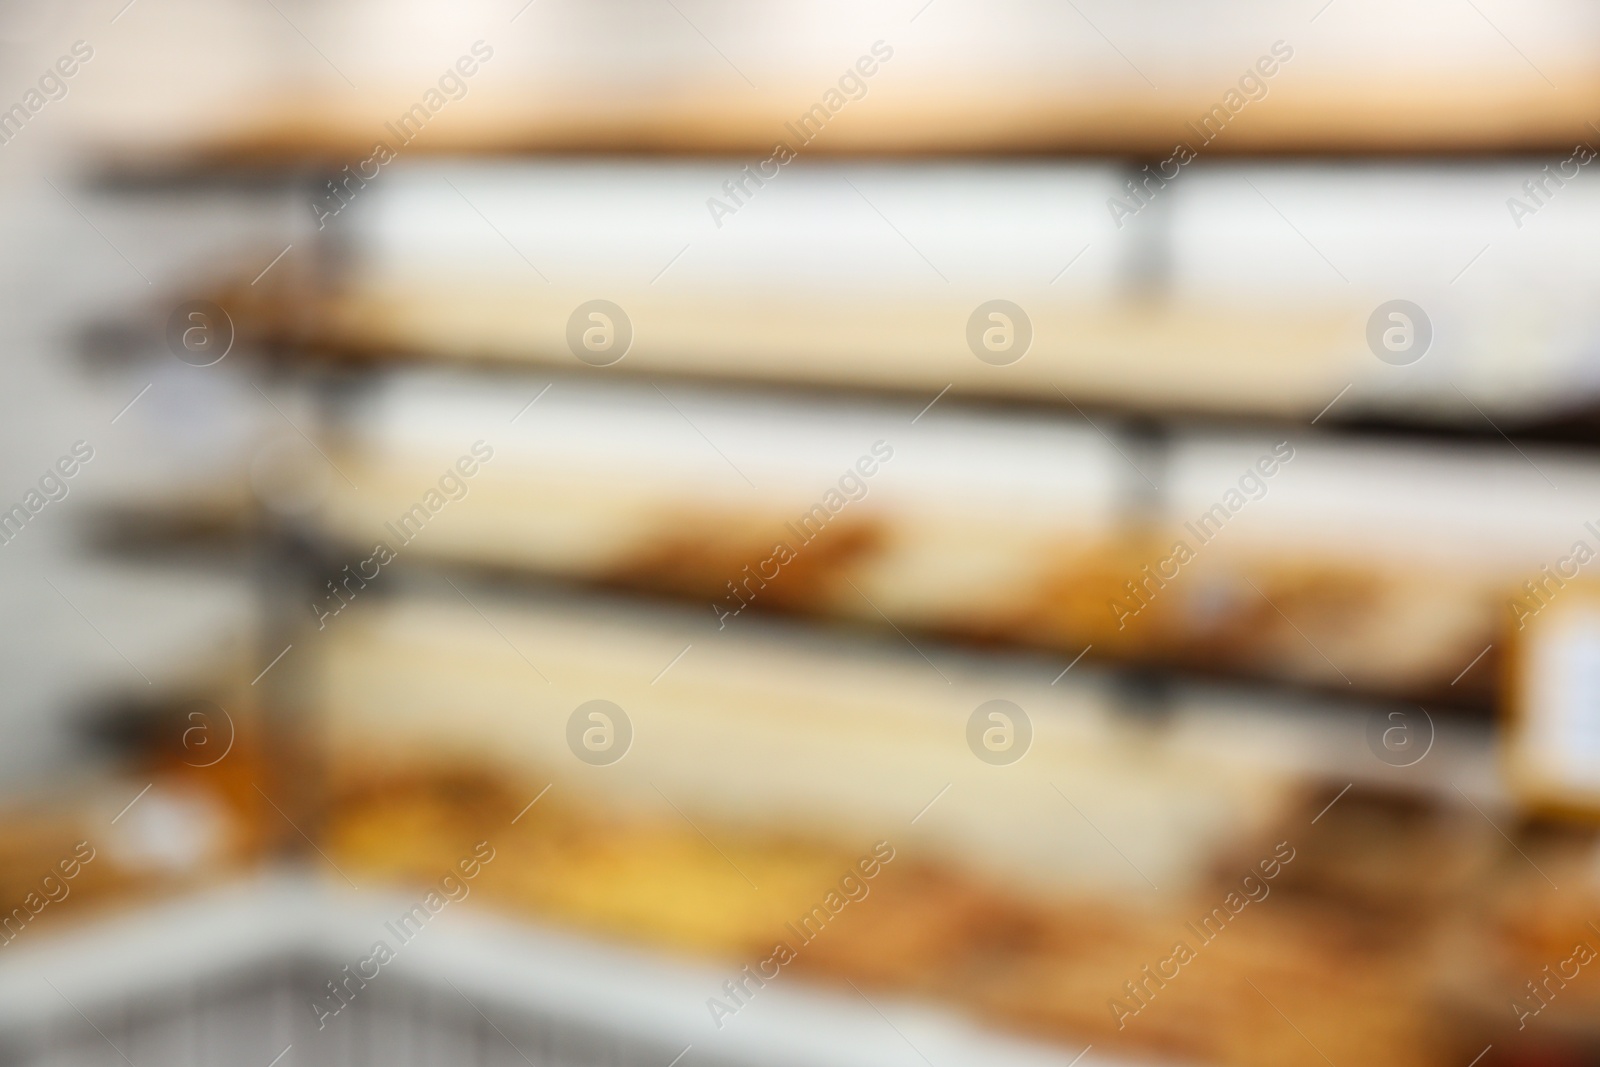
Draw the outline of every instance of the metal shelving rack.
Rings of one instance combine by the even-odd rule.
[[[276,522],[251,533],[265,622],[261,662],[271,660],[306,625],[304,605],[316,594],[338,547],[320,540],[316,531]],[[320,789],[314,753],[306,742],[306,710],[317,681],[301,661],[273,673],[266,697],[283,783],[294,787],[280,799],[300,827],[315,836]],[[250,150],[175,160],[172,167],[113,168],[100,176],[102,183],[128,192],[186,184],[238,180],[238,169],[283,163],[276,176],[249,169],[249,181],[296,189],[319,188],[335,170],[318,171],[304,161],[272,157],[275,149]],[[249,373],[267,373],[317,397],[321,425],[313,432],[336,436],[341,432],[350,399],[361,392],[370,353],[343,353],[325,347],[310,355],[278,342]],[[1130,407],[1086,405],[1119,446],[1147,470],[1159,470],[1169,461],[1173,428],[1195,415]],[[1511,428],[1514,441],[1564,441],[1592,449],[1600,443],[1600,400],[1550,421]],[[1046,148],[1017,146],[1017,152],[994,151],[994,159],[1011,155],[1079,159],[1121,160],[1130,175],[1155,158],[1137,136],[1123,144],[1076,145],[1068,138]],[[1499,439],[1500,427],[1373,421],[1345,424],[1333,419],[1331,432],[1349,436],[1412,435],[1432,440]],[[1128,710],[1142,714],[1160,713],[1170,682],[1185,675],[1148,665],[1120,670]],[[1461,144],[1428,153],[1426,158],[1533,158],[1560,147],[1554,139],[1537,143]],[[1158,511],[1163,500],[1129,469],[1124,496],[1128,515],[1138,517]],[[554,143],[550,153],[563,156],[578,152],[596,158],[627,155],[639,145]],[[336,278],[347,251],[333,244],[318,249],[315,255],[321,277]],[[1216,424],[1233,426],[1294,425],[1241,413],[1211,417]],[[527,147],[484,145],[478,155],[536,158],[540,153]],[[948,150],[932,143],[925,152],[899,152],[893,158],[945,159]],[[1000,401],[991,403],[1040,407],[1069,416],[1073,413],[1056,402]],[[1299,144],[1290,159],[1325,158]],[[715,148],[714,155],[738,155],[739,143]],[[297,835],[285,833],[285,842],[294,849],[304,848]],[[1232,158],[1272,159],[1273,154],[1241,154]],[[827,393],[825,385],[803,387]],[[634,1062],[620,1055],[613,1062]]]
[[[319,191],[340,172],[327,160],[338,156],[326,137],[301,156],[292,142],[247,135],[235,142],[201,147],[192,153],[150,157],[111,157],[93,177],[102,187],[125,193],[219,184],[293,194]],[[1089,400],[1069,408],[1052,397],[991,397],[969,394],[966,402],[999,411],[1028,410],[1087,415],[1144,469],[1160,471],[1169,461],[1174,426],[1286,430],[1301,426],[1298,420],[1250,411],[1164,410],[1141,405]],[[1508,426],[1489,420],[1453,421],[1336,413],[1319,424],[1319,431],[1350,438],[1398,437],[1430,442],[1511,440],[1520,443],[1560,443],[1586,449],[1600,442],[1600,396],[1548,417]],[[311,338],[312,352],[292,333],[265,336],[250,371],[310,392],[320,413],[319,434],[339,436],[351,399],[361,393],[366,376],[388,353]],[[339,546],[325,543],[312,528],[270,522],[246,538],[255,544],[267,635],[261,651],[268,660],[290,643],[309,590],[319,589],[324,567]],[[1160,157],[1149,153],[1157,135],[1135,125],[1116,137],[1082,136],[1067,127],[1037,138],[1019,137],[1015,144],[991,146],[988,157],[1118,161],[1131,177]],[[543,146],[536,135],[525,143],[485,143],[445,149],[447,158],[627,158],[659,151],[652,145],[555,135]],[[1468,136],[1409,153],[1392,146],[1369,146],[1370,160],[1530,160],[1560,148],[1556,138],[1481,139]],[[307,276],[313,285],[335,284],[352,254],[337,226],[317,236]],[[1322,155],[1310,139],[1277,152],[1272,145],[1248,144],[1239,150],[1220,148],[1228,162],[1353,158],[1336,145]],[[819,397],[845,391],[923,399],[919,389],[783,381],[780,376],[747,383],[756,390],[781,386]],[[1169,221],[1158,211],[1146,239],[1158,251],[1142,257],[1125,283],[1161,289],[1160,247],[1169,242]],[[691,159],[734,157],[755,141],[755,131],[736,128],[730,136],[710,140],[686,127]],[[1123,471],[1126,514],[1133,519],[1158,512],[1164,500],[1131,466]],[[1148,663],[1123,668],[1130,692],[1157,693],[1185,673]],[[943,143],[936,133],[923,145],[901,146],[881,159],[960,159],[959,145]],[[287,707],[303,704],[307,679],[276,671],[269,702]],[[598,373],[574,362],[564,373],[598,377]],[[842,158],[872,161],[872,153],[850,150]],[[429,352],[408,353],[408,361],[427,364]],[[496,360],[491,369],[516,370],[516,365]],[[1470,698],[1464,706],[1481,713],[1486,707]],[[474,363],[451,360],[449,365],[472,371]],[[295,808],[314,819],[314,803]],[[684,381],[721,381],[692,373]],[[548,357],[536,369],[552,370]]]

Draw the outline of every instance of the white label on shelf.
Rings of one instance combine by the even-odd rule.
[[[1524,723],[1521,738],[1522,751],[1532,770],[1547,777],[1548,783],[1557,788],[1600,794],[1600,604],[1566,608],[1542,626],[1530,649]]]

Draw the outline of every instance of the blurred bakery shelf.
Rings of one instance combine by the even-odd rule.
[[[1554,486],[1588,485],[1596,390],[1590,353],[1600,329],[1586,302],[1594,280],[1577,271],[1547,287],[1526,282],[1537,263],[1572,260],[1574,230],[1532,226],[1506,241],[1502,190],[1525,166],[1230,166],[1199,165],[1136,219],[1138,256],[1068,251],[1119,188],[1116,169],[1094,164],[1021,168],[985,164],[932,173],[888,166],[858,174],[914,233],[942,232],[935,256],[1026,301],[1033,341],[1020,360],[996,366],[974,356],[967,321],[984,292],[960,275],[934,300],[914,283],[932,260],[886,270],[851,244],[850,225],[825,213],[803,233],[749,218],[758,241],[783,240],[790,285],[753,284],[713,257],[699,273],[614,288],[650,247],[668,248],[666,210],[689,199],[718,170],[528,162],[480,168],[428,165],[393,172],[335,238],[337,261],[287,258],[268,275],[212,291],[229,313],[240,355],[323,398],[321,447],[343,488],[287,527],[334,572],[376,538],[432,562],[690,596],[723,611],[777,608],[1088,655],[1145,669],[1207,672],[1484,708],[1495,694],[1511,601],[1526,577],[1583,533]],[[536,435],[473,482],[479,501],[413,538],[387,531],[437,479],[418,465],[448,456],[362,419],[363,403],[409,373],[419,382],[389,426],[449,419],[461,438],[436,449]],[[941,424],[949,429],[914,488],[900,493],[893,471],[871,502],[854,506],[784,574],[772,550],[874,440],[893,446]],[[1375,357],[1369,332],[1386,283],[1429,304],[1433,338],[1423,359],[1396,366]],[[571,346],[572,310],[597,288],[622,302],[634,341],[617,363],[585,368]],[[833,468],[796,463],[834,412],[873,411]],[[620,207],[608,267],[588,251],[596,235],[566,218],[572,195]],[[854,203],[849,173],[816,165],[784,179],[791,194]],[[522,248],[570,258],[608,286],[570,289],[544,282]],[[1312,449],[1315,475],[1272,481],[1251,467],[1297,445]],[[459,377],[518,399],[439,413]],[[807,409],[776,458],[751,446],[792,407]],[[1069,269],[1031,278],[1038,217]],[[981,219],[950,219],[946,197],[952,180],[986,203]],[[1600,200],[1579,184],[1562,190],[1564,210],[1600,222]],[[1472,502],[1483,474],[1519,508],[1488,513]],[[1342,271],[1360,266],[1364,281],[1317,303],[1306,298]],[[968,448],[983,454],[953,478],[931,469]],[[1211,545],[1220,519],[1249,506],[1254,516]],[[689,442],[671,463],[655,454],[669,436]],[[583,448],[536,436],[547,419]],[[1265,190],[1291,207],[1316,240],[1289,223]],[[1007,420],[1022,428],[1002,447],[991,436]],[[593,427],[559,411],[571,394]],[[1177,540],[1199,558],[1172,562]],[[989,444],[962,440],[985,426]]]
[[[1051,684],[1059,669],[1050,661],[983,656],[926,642],[915,648],[882,636],[819,633],[789,622],[724,631],[692,609],[553,595],[531,600],[459,583],[386,599],[305,638],[324,681],[319,717],[335,766],[358,778],[365,768],[437,762],[497,766],[534,778],[544,767],[614,805],[671,813],[666,796],[692,819],[852,842],[864,834],[926,841],[955,863],[999,869],[1010,880],[1042,885],[1113,887],[1130,896],[1150,890],[1140,870],[1161,884],[1192,879],[1217,846],[1271,820],[1293,783],[1267,766],[1217,775],[1210,765],[1227,754],[1169,748],[1135,724],[1118,723],[1116,689],[1092,671]],[[990,699],[1011,700],[1032,719],[1029,757],[1005,775],[974,759],[965,739],[972,710]],[[1068,783],[1117,840],[1131,841],[1131,862],[1112,853],[1088,825],[1066,823],[1058,850],[1040,851],[1033,827],[1006,814],[1055,797],[1049,782]],[[575,764],[567,744],[572,711],[601,692],[621,708],[616,745],[627,757],[597,770]],[[963,804],[911,821],[946,784],[963,793]],[[631,721],[631,749],[620,721]]]
[[[1596,12],[1570,0],[1540,0],[1522,50],[1476,5],[1338,0],[1261,39],[1266,5],[1170,7],[1138,56],[1101,47],[1151,13],[1070,9],[1024,0],[979,11],[891,12],[872,3],[731,20],[729,48],[764,73],[655,60],[638,43],[685,13],[596,4],[565,12],[590,51],[484,40],[421,96],[382,77],[381,47],[357,71],[369,91],[272,99],[214,129],[104,143],[90,175],[120,195],[254,182],[284,210],[282,233],[90,339],[106,367],[135,347],[246,374],[281,439],[188,494],[101,500],[100,544],[117,553],[245,545],[263,608],[249,759],[214,775],[254,859],[299,836],[295,859],[341,885],[425,885],[486,834],[506,847],[480,888],[498,915],[450,916],[346,1022],[455,1061],[503,1062],[524,1043],[558,1061],[848,1063],[1095,1061],[1102,1054],[1260,1067],[1331,1062],[1433,1067],[1483,1054],[1593,1056],[1592,998],[1573,994],[1536,1048],[1510,1027],[1502,997],[1594,909],[1595,834],[1505,766],[1509,711],[1549,728],[1521,752],[1584,763],[1565,783],[1593,784],[1587,749],[1563,744],[1591,719],[1593,614],[1550,612],[1570,699],[1553,716],[1525,680],[1531,637],[1512,633],[1521,584],[1593,530],[1569,503],[1600,491],[1595,232],[1600,191],[1548,175],[1587,144],[1600,99]],[[155,1048],[245,1017],[264,1062],[291,1042],[332,1063],[355,1054],[282,1009],[368,945],[380,913],[297,882],[198,901],[195,942],[156,996],[128,999],[125,977],[83,971],[84,994]],[[704,1007],[865,849],[893,846],[870,896],[824,909],[852,935],[806,942],[793,974],[724,1032]],[[30,1051],[91,1040],[20,998],[0,1011]],[[1157,981],[1148,968],[1193,935],[1206,976]],[[603,297],[620,353],[583,351],[584,304]],[[794,39],[844,58],[834,86],[783,56]],[[173,916],[81,933],[144,951]],[[1542,179],[1557,183],[1562,221],[1506,208]],[[1230,924],[1267,879],[1276,901],[1217,940],[1192,924]],[[1395,300],[1421,350],[1380,348]],[[984,303],[1009,300],[1006,343],[984,344]],[[995,722],[1026,737],[1014,761],[986,740]],[[496,54],[521,80],[464,82]],[[277,909],[264,934],[237,921],[244,907]],[[1565,890],[1558,906],[1522,908],[1546,884]],[[1222,86],[1199,54],[1239,64]],[[791,135],[800,159],[760,168]],[[624,13],[634,45],[609,54]]]
[[[276,875],[183,895],[163,904],[90,923],[49,945],[13,948],[0,971],[0,1020],[16,1063],[120,1064],[119,1054],[180,1066],[209,1062],[213,1054],[265,1064],[290,1049],[297,1064],[344,1064],[357,1054],[395,1056],[416,1064],[508,1065],[528,1062],[626,1067],[664,1064],[693,1047],[694,1062],[721,1065],[908,1065],[936,1055],[939,1063],[1039,1067],[1060,1061],[1060,1051],[960,1018],[940,1018],[886,996],[778,987],[765,991],[733,1027],[713,1029],[700,1002],[728,978],[725,966],[595,941],[462,904],[410,943],[319,1032],[307,1005],[341,969],[370,955],[373,942],[416,902],[395,890],[355,893],[321,879]],[[1166,1058],[1108,1056],[1095,1049],[1078,1061],[1085,1067],[1144,1067],[1175,1062]],[[59,993],[36,980],[41,971],[51,975]],[[896,1021],[884,1027],[880,1007]]]
[[[1408,111],[1394,108],[1396,89],[1366,85],[1358,98],[1344,88],[1256,110],[1251,120],[1204,150],[1218,157],[1300,157],[1341,154],[1383,158],[1470,158],[1562,153],[1593,136],[1587,117],[1600,109],[1600,71],[1579,75],[1593,88],[1553,97],[1534,87],[1506,98],[1504,85],[1445,88]],[[1178,142],[1205,143],[1192,124],[1219,101],[1197,94],[1182,100],[1042,101],[1034,95],[1009,99],[920,101],[903,112],[886,107],[858,117],[802,151],[815,158],[901,159],[1101,157],[1143,162],[1168,159]],[[796,100],[793,112],[745,109],[722,93],[689,101],[635,102],[621,115],[610,101],[565,100],[535,115],[509,109],[396,148],[417,156],[501,158],[550,157],[721,157],[741,161],[769,158],[787,128],[813,102]],[[374,137],[400,140],[365,113],[306,120],[306,111],[287,104],[280,114],[207,142],[150,149],[140,146],[105,151],[98,181],[110,188],[235,182],[255,186],[281,176],[333,174],[372,155]],[[1011,117],[1006,125],[993,121],[1000,111]]]
[[[438,86],[397,77],[395,56],[411,54],[416,42],[396,27],[365,49],[347,48],[345,79],[318,67],[299,90],[238,101],[213,126],[132,137],[107,129],[102,152],[111,174],[148,180],[256,175],[275,168],[333,169],[371,157],[376,138],[402,153],[481,157],[550,155],[767,158],[778,138],[807,153],[849,157],[1063,156],[1165,159],[1179,140],[1231,155],[1472,155],[1559,152],[1590,136],[1588,121],[1600,108],[1600,53],[1593,10],[1577,0],[1472,7],[1431,0],[1398,8],[1364,0],[1337,10],[1288,11],[1265,3],[1203,3],[1159,10],[1108,4],[1078,10],[1023,0],[976,12],[883,2],[766,8],[761,16],[717,14],[718,63],[683,13],[597,3],[578,13],[540,13],[550,31],[523,41],[505,28],[520,16],[468,3],[433,27],[429,63],[452,41],[460,61],[441,64]],[[318,14],[310,29],[348,40],[370,7],[356,3]]]
[[[762,615],[793,614],[960,640],[972,647],[1024,647],[1147,671],[1189,673],[1419,701],[1431,707],[1483,710],[1498,703],[1500,669],[1523,580],[1585,532],[1566,517],[1565,495],[1600,483],[1600,468],[1587,452],[1476,442],[1445,447],[1404,439],[1300,431],[1281,437],[1171,427],[1158,452],[1128,452],[1083,418],[990,409],[947,398],[925,413],[881,400],[807,399],[750,391],[509,375],[486,380],[439,371],[378,375],[344,408],[338,438],[323,439],[310,461],[322,468],[322,490],[295,515],[277,518],[223,484],[207,502],[147,497],[99,524],[160,545],[163,521],[178,535],[209,525],[244,537],[275,523],[298,545],[315,572],[294,611],[303,622],[329,619],[388,588],[388,556],[511,583],[601,586],[681,600],[727,629]],[[1486,511],[1477,505],[1487,485],[1506,506]]]
[[[528,600],[477,585],[406,590],[330,626],[314,646],[326,658],[324,722],[333,758],[326,849],[349,877],[421,882],[480,831],[503,821],[504,864],[482,888],[497,906],[600,936],[738,963],[763,956],[786,915],[805,911],[827,871],[850,866],[849,842],[888,841],[895,850],[863,902],[839,917],[850,936],[805,944],[794,972],[888,996],[944,1003],[1022,1032],[1134,1055],[1158,1046],[1188,1061],[1254,1064],[1323,1062],[1317,1050],[1397,1064],[1447,1062],[1469,1035],[1505,1039],[1507,1026],[1452,981],[1462,953],[1539,951],[1537,930],[1482,933],[1479,916],[1548,874],[1577,898],[1593,900],[1594,834],[1520,823],[1510,812],[1485,737],[1441,724],[1425,785],[1403,767],[1376,778],[1362,720],[1336,708],[1253,709],[1235,694],[1187,694],[1163,720],[1130,716],[1115,688],[1090,671],[1051,683],[1051,666],[1025,657],[974,656],[924,642],[917,650],[773,625],[727,634],[679,609],[645,611],[586,598]],[[1127,961],[1155,958],[1222,899],[1273,849],[1285,861],[1270,883],[1278,904],[1219,939],[1198,933],[1210,980],[1162,986],[1166,1007],[1144,1030],[1120,1027],[1104,996],[1132,974]],[[1028,759],[1002,768],[973,760],[963,728],[975,704],[998,692],[1032,719]],[[571,708],[604,691],[625,758],[580,765],[571,759]],[[1316,1047],[1292,1038],[1272,1004],[1244,994],[1266,977]],[[1463,1029],[1438,1026],[1446,1004]]]
[[[610,1006],[626,995],[600,961],[670,950],[683,970],[713,980],[673,1006],[673,1023],[632,1015],[646,1043],[704,1016],[702,999],[741,965],[769,951],[772,933],[854,858],[851,842],[889,840],[897,851],[843,936],[806,946],[791,978],[797,1020],[862,996],[876,1010],[922,1016],[937,1002],[1007,1031],[1054,1042],[1057,1059],[1089,1041],[1099,1053],[1145,1061],[1155,1045],[1185,1062],[1322,1063],[1245,984],[1271,976],[1275,1001],[1332,1053],[1400,1064],[1443,1062],[1460,1049],[1461,1034],[1434,1025],[1442,1001],[1470,1024],[1462,1033],[1500,1035],[1476,988],[1452,992],[1448,962],[1424,951],[1441,941],[1482,954],[1461,890],[1496,869],[1509,902],[1542,870],[1586,900],[1594,836],[1521,827],[1507,812],[1485,739],[1441,722],[1427,788],[1403,768],[1375,778],[1360,718],[1347,709],[1247,707],[1238,694],[1192,692],[1153,720],[1130,714],[1116,687],[1084,665],[1062,679],[1045,660],[827,634],[758,620],[728,632],[688,609],[521,595],[463,581],[430,589],[398,571],[387,594],[298,637],[297,669],[321,680],[314,728],[332,759],[317,831],[323,883],[425,887],[487,833],[501,854],[476,887],[504,918],[479,919],[499,962],[471,955],[488,996],[476,1006],[535,1048],[572,1032],[524,999],[539,982],[507,947],[530,943],[557,960],[569,993],[576,964],[608,988],[607,1019],[591,1040],[624,1041]],[[270,1024],[314,1062],[358,1033],[314,1034],[303,999],[410,905],[401,895],[354,920],[320,894],[293,920],[318,950],[302,956],[259,894],[216,913],[205,899],[172,902],[197,940],[161,951],[162,971],[132,996],[116,968],[70,966],[63,954],[101,961],[129,935],[171,938],[170,916],[149,913],[67,934],[74,941],[30,941],[14,982],[46,965],[79,1011],[116,1020],[111,1038],[163,1047],[224,1026],[237,1036]],[[1127,1035],[1102,1003],[1139,961],[1170,950],[1164,934],[1209,913],[1272,848],[1294,856],[1271,886],[1278,903],[1207,948],[1211,979],[1172,985],[1163,1014]],[[447,960],[463,927],[454,913],[356,1003],[390,1039],[471,1049],[494,1043],[410,983],[447,980],[479,1002]],[[1027,711],[1033,724],[1028,759],[1006,768],[972,760],[969,709],[996,693]],[[629,719],[626,759],[594,766],[573,763],[568,710],[600,691]],[[120,823],[165,857],[192,835],[167,783],[134,799]],[[6,1030],[15,1047],[85,1051],[92,1033],[51,1009],[36,1013],[25,991]],[[278,824],[283,814],[245,791],[241,825]],[[271,960],[216,957],[239,939],[270,948]],[[1515,952],[1541,952],[1537,929],[1513,932]],[[735,1046],[772,1004],[792,1002],[763,994]],[[277,991],[270,1009],[256,1000],[261,973]],[[215,764],[233,780],[250,772],[231,759]],[[1577,1024],[1566,1040],[1581,1048],[1592,1028]],[[1223,1010],[1227,1026],[1195,1025]]]
[[[1008,166],[992,163],[923,168],[796,163],[770,195],[814,201],[816,224],[799,231],[760,211],[686,225],[685,215],[729,175],[705,163],[411,163],[340,196],[314,185],[288,199],[298,207],[359,208],[301,236],[338,246],[333,260],[294,250],[263,277],[259,268],[285,249],[261,248],[242,278],[185,294],[213,299],[228,312],[241,352],[345,378],[391,364],[558,371],[612,377],[875,393],[925,405],[937,394],[1153,423],[1184,419],[1496,439],[1596,441],[1600,395],[1591,360],[1600,326],[1586,299],[1600,277],[1580,266],[1581,231],[1600,222],[1600,194],[1578,182],[1559,189],[1566,228],[1507,219],[1506,196],[1540,170],[1533,160],[1464,168],[1433,164],[1224,164],[1202,159],[1168,183],[1101,162]],[[622,309],[625,348],[588,368],[574,354],[570,319],[597,292]],[[1016,351],[975,357],[972,317],[999,293],[1021,307]],[[1399,296],[1421,307],[1416,353],[1375,356],[1374,315]],[[857,232],[881,202],[926,256],[885,257]],[[590,210],[617,213],[605,232],[615,269],[596,263],[591,233],[562,206],[575,196]],[[782,267],[752,279],[747,256],[775,245],[784,249]],[[954,182],[983,210],[951,219],[948,200]],[[575,276],[548,281],[535,263],[572,258]],[[1575,264],[1548,285],[1532,282],[1552,260]],[[1126,219],[1107,214],[1111,203],[1138,205]]]
[[[1022,1032],[1057,1038],[1070,1056],[1073,1039],[1132,1056],[1154,1046],[1187,1062],[1319,1063],[1323,1054],[1398,1064],[1449,1062],[1481,1050],[1484,1037],[1509,1050],[1522,1044],[1499,1007],[1482,1002],[1479,988],[1461,981],[1466,961],[1503,953],[1510,971],[1547,948],[1546,938],[1592,904],[1593,833],[1557,837],[1512,826],[1509,841],[1468,805],[1371,790],[1327,789],[1252,840],[1216,856],[1214,870],[1194,884],[1135,899],[1032,888],[944,862],[903,842],[838,919],[848,938],[807,938],[791,965],[796,979],[849,980],[875,998],[909,992]],[[413,764],[408,774],[365,779],[335,803],[335,856],[347,869],[421,881],[488,820],[523,807],[527,820],[503,837],[514,859],[480,887],[496,905],[570,928],[738,963],[766,955],[784,914],[763,918],[761,904],[779,897],[804,912],[806,891],[848,860],[848,852],[768,831],[753,838],[713,822],[587,811],[559,782],[530,809],[522,799],[539,789],[539,780],[496,782],[477,772],[428,774]],[[1145,988],[1162,1010],[1133,1019],[1106,1012],[1106,992],[1140,976],[1127,964],[1173,952],[1172,935],[1199,952],[1207,981],[1171,980]],[[1498,912],[1529,892],[1542,869],[1579,890],[1547,926]],[[1258,912],[1239,895],[1240,870],[1269,872],[1244,888],[1271,907]],[[1563,1045],[1593,1047],[1593,1027],[1576,1026],[1563,1034]],[[1232,927],[1219,902],[1231,895],[1230,911],[1250,916]],[[765,888],[758,897],[732,867],[736,864]],[[1276,1006],[1294,1012],[1298,1027],[1287,1027]]]

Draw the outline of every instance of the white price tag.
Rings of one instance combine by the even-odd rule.
[[[1536,806],[1600,814],[1600,591],[1570,586],[1519,632],[1510,699],[1511,722],[1507,737],[1512,787],[1518,795]]]

